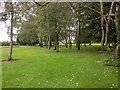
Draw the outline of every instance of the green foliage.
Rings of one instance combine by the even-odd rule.
[[[34,4],[32,3],[19,3],[20,7],[22,7],[22,11],[20,8],[21,14],[28,22],[24,22],[24,21],[25,20],[21,19],[24,23],[30,23],[32,21],[33,25],[31,26],[35,26],[35,32],[37,29],[38,39],[39,37],[39,42],[42,41],[48,41],[46,40],[50,34],[51,38],[51,41],[55,42],[55,32],[59,33],[59,41],[65,41],[66,37],[68,37],[66,33],[68,33],[69,30],[73,32],[71,32],[71,37],[75,37],[77,27],[78,17],[80,21],[80,29],[81,33],[80,38],[81,39],[80,41],[85,43],[88,42],[100,42],[102,34],[101,31],[100,14],[98,13],[100,10],[100,4],[98,3],[67,3],[51,2],[42,7],[34,6]],[[109,26],[110,26],[109,35],[109,40],[111,43],[115,43],[116,41],[116,37],[114,21],[113,23],[112,20]],[[16,8],[16,12],[20,11],[19,10],[19,8]],[[68,27],[71,27],[75,29],[70,30],[72,29]],[[22,27],[24,27],[23,23],[21,26]],[[16,14],[16,18],[20,18],[17,16]],[[110,4],[106,6],[110,6]],[[30,22],[29,22],[30,18],[31,20]],[[31,9],[28,8],[32,7],[31,8]],[[90,9],[91,7],[92,9],[92,10]],[[72,42],[74,40],[73,38]],[[26,11],[24,10],[27,9]],[[67,32],[65,31],[68,30]],[[105,26],[104,27],[105,29]]]
[[[6,42],[2,42],[2,46],[9,46],[10,44],[7,40]]]
[[[18,35],[17,38],[17,42],[21,45],[34,45],[38,43],[38,34],[36,28],[36,26],[32,23],[34,22],[30,20],[32,19],[29,20],[24,23],[23,24],[21,30]]]
[[[0,42],[1,44],[1,46],[10,46],[10,42],[8,41],[2,41],[4,42]],[[13,41],[13,45],[18,45],[16,41]]]
[[[109,66],[116,66],[116,67],[120,66],[120,57],[114,56],[116,55],[111,55],[111,56],[107,58],[102,61],[104,65]]]

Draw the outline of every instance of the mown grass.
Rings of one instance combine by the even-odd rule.
[[[104,55],[99,52],[99,46],[97,45],[91,45],[93,46],[82,47],[80,51],[76,50],[75,47],[71,49],[66,49],[65,47],[61,46],[60,48],[60,52],[58,53],[53,50],[49,50],[46,48],[41,48],[37,46],[31,47],[33,46],[16,46],[14,49],[13,53],[13,57],[18,60],[11,62],[3,62],[2,65],[2,87],[5,88],[117,88],[118,86],[118,68],[116,67],[104,66],[100,63],[97,62],[101,60],[101,59],[106,58],[110,55]],[[7,47],[2,47],[3,50],[2,59],[7,59],[8,52],[9,48]]]

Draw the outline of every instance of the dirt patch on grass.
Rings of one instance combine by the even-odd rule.
[[[0,60],[0,62],[4,62],[8,60]]]

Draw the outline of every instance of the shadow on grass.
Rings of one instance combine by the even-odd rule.
[[[7,60],[0,60],[0,62],[3,62],[1,63],[6,62],[14,62],[20,60],[18,59],[13,59],[9,61]]]
[[[102,53],[100,51],[100,47],[88,46],[87,47],[81,46],[81,50],[77,50],[77,48],[75,47],[70,48],[72,49],[68,48],[63,47],[65,48],[62,48],[60,46],[60,53],[82,53],[80,52],[85,53]]]

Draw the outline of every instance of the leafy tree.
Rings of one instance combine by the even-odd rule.
[[[120,57],[120,2],[119,2],[117,3],[116,4],[116,22],[115,20],[116,24],[117,36],[117,44],[115,52],[116,56]]]

